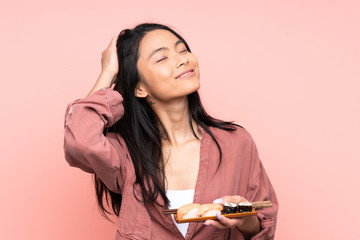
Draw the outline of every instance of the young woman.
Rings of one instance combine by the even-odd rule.
[[[275,230],[278,206],[275,193],[259,158],[255,144],[249,133],[243,128],[235,124],[215,119],[208,115],[202,105],[197,91],[200,86],[198,61],[183,38],[167,26],[156,24],[141,24],[132,29],[123,30],[118,36],[113,38],[110,44],[102,54],[102,72],[88,96],[70,103],[66,111],[64,148],[66,160],[70,164],[94,175],[98,202],[105,216],[109,211],[104,205],[103,198],[118,217],[116,239],[273,239]],[[208,220],[204,223],[176,224],[172,216],[162,214],[163,209],[176,208],[191,202],[201,203],[222,202],[258,201],[271,200],[274,207],[258,211],[258,215],[235,219],[218,216],[218,220]]]

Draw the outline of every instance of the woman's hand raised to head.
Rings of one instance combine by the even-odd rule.
[[[102,52],[102,57],[101,62],[102,68],[102,72],[106,72],[115,77],[118,72],[118,60],[116,43],[118,38],[117,36],[112,38],[110,43],[106,49]]]
[[[118,36],[116,36],[112,38],[110,43],[106,49],[102,52],[102,56],[101,61],[102,69],[100,75],[97,80],[97,81],[92,89],[89,93],[88,96],[92,95],[93,93],[102,88],[109,87],[111,87],[113,84],[118,72],[118,62],[117,49],[116,44]]]
[[[206,220],[204,224],[206,225],[210,225],[219,229],[229,228],[233,228],[237,227],[243,234],[246,240],[260,231],[260,224],[258,219],[257,216],[250,216],[230,219],[222,215],[217,215],[218,220]],[[246,199],[240,196],[236,195],[232,196],[225,196],[221,198],[214,200],[214,203],[221,203],[230,202],[238,204],[240,202],[248,202]]]

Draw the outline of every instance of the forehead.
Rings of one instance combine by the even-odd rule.
[[[147,56],[153,51],[159,48],[166,47],[171,48],[169,47],[173,47],[175,43],[179,40],[174,34],[166,30],[160,29],[156,29],[145,34],[145,35],[140,42],[139,49],[139,55],[143,57]]]

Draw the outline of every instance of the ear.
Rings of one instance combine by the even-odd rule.
[[[142,84],[138,83],[135,88],[135,96],[141,98],[146,98],[148,95],[148,93]]]

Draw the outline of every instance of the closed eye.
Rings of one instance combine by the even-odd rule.
[[[187,49],[183,49],[185,50],[180,51],[180,53],[187,52],[189,51]]]
[[[168,58],[166,57],[164,57],[156,61],[157,63],[162,61]]]

